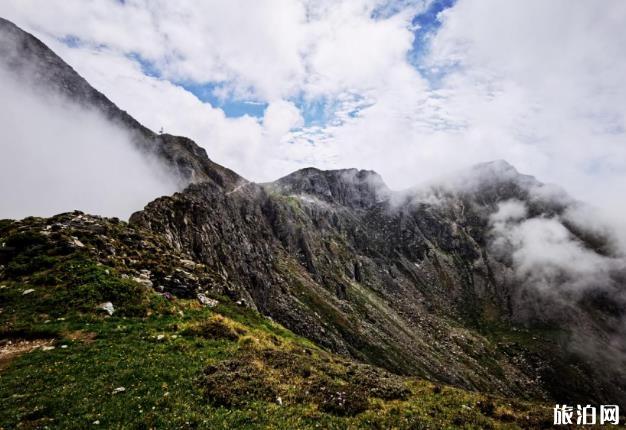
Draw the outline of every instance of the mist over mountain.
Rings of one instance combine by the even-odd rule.
[[[0,217],[47,216],[76,209],[103,216],[129,217],[128,223],[76,213],[45,219],[1,221],[0,281],[13,287],[34,285],[33,290],[63,283],[63,277],[34,277],[24,265],[39,252],[81,253],[162,297],[190,300],[209,297],[255,311],[333,354],[391,372],[495,396],[545,402],[590,402],[626,405],[626,260],[619,234],[588,207],[555,186],[521,173],[504,160],[487,162],[408,190],[392,191],[377,172],[356,169],[322,170],[310,166],[271,182],[256,184],[211,161],[204,150],[189,139],[149,131],[97,91],[42,43],[5,20],[0,20],[0,96],[9,102],[0,106],[2,168],[0,172]],[[17,332],[15,304],[3,323]],[[49,309],[38,308],[33,317],[48,320]],[[205,369],[205,376],[217,372],[216,367]],[[21,291],[8,299],[23,300]],[[256,391],[255,401],[268,400]],[[114,304],[117,296],[105,297]]]
[[[179,179],[154,157],[134,147],[128,132],[105,119],[99,112],[87,109],[55,95],[37,93],[32,87],[18,81],[5,70],[0,70],[0,98],[20,102],[4,103],[0,109],[4,132],[1,147],[3,153],[0,181],[4,184],[0,196],[3,202],[1,213],[3,217],[20,218],[31,215],[47,216],[81,207],[90,212],[126,218],[146,201],[164,194],[170,194],[180,189]]]
[[[101,214],[126,218],[149,200],[181,189],[191,182],[212,179],[220,182],[237,180],[237,174],[212,164],[205,151],[187,139],[153,132],[144,127],[92,87],[69,66],[37,39],[0,17],[0,77],[0,94],[4,100],[13,100],[2,105],[2,123],[5,134],[1,142],[3,155],[2,183],[11,185],[0,189],[4,202],[1,215],[7,217],[21,217],[29,215],[50,215],[78,207]]]

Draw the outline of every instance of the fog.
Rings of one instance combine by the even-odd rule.
[[[35,87],[26,81],[17,81],[14,75],[0,66],[0,149],[0,218],[20,218],[28,216],[48,216],[62,212],[78,210],[105,216],[115,216],[125,219],[133,212],[142,209],[144,205],[159,196],[172,194],[178,187],[178,180],[153,157],[136,149],[127,133],[104,118],[98,112],[87,110],[57,95]]]
[[[527,209],[524,203],[514,200],[499,203],[498,210],[490,217],[493,238],[490,249],[496,254],[510,257],[518,279],[544,293],[554,295],[559,294],[573,301],[580,297],[579,293],[589,289],[613,289],[615,285],[611,277],[611,273],[626,266],[626,262],[618,256],[603,255],[590,248],[567,228],[560,217],[540,217],[526,218]],[[581,226],[587,227],[583,220],[579,220]]]
[[[476,165],[469,169],[449,173],[424,185],[397,194],[394,207],[407,202],[436,206],[445,211],[454,211],[460,215],[469,207],[486,222],[488,256],[496,269],[498,284],[511,292],[511,316],[513,320],[524,325],[555,323],[569,335],[566,344],[569,350],[583,355],[595,363],[601,363],[602,368],[597,371],[620,374],[626,366],[626,248],[624,224],[607,215],[607,211],[574,199],[558,186],[544,183],[534,177],[522,174],[503,160]]]
[[[567,347],[603,365],[603,371],[621,372],[626,364],[626,317],[623,310],[626,305],[626,290],[623,283],[626,278],[626,261],[622,242],[614,240],[618,231],[615,226],[605,222],[598,211],[581,203],[571,204],[561,215],[528,217],[527,204],[516,199],[498,203],[498,208],[490,217],[491,234],[490,253],[511,265],[513,272],[513,281],[521,287],[517,295],[521,312],[517,317],[549,321],[553,320],[565,322],[571,337]],[[600,314],[594,312],[594,308],[603,310]],[[582,239],[581,234],[594,242]],[[598,247],[598,242],[605,246]]]

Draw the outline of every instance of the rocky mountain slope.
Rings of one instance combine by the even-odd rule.
[[[155,200],[131,217],[129,223],[78,214],[2,223],[0,283],[6,283],[11,293],[3,291],[3,322],[8,337],[19,338],[27,322],[41,324],[70,312],[82,323],[98,304],[109,302],[122,314],[143,317],[166,312],[150,301],[155,297],[194,301],[200,296],[264,315],[331,354],[384,368],[388,371],[495,396],[572,403],[626,403],[625,346],[626,264],[608,236],[573,216],[579,204],[559,191],[519,172],[504,161],[486,163],[419,188],[399,192],[388,189],[378,173],[354,169],[327,171],[307,167],[268,184],[255,184],[210,161],[202,149],[188,139],[152,133],[117,108],[37,40],[7,22],[0,21],[2,59],[15,71],[30,69],[42,86],[58,88],[69,97],[98,109],[136,134],[136,143],[158,154],[192,184],[181,192]],[[219,365],[207,373],[225,373],[223,366],[248,379],[246,362]],[[257,399],[266,401],[280,391],[274,388]],[[219,379],[221,386],[239,382]],[[74,252],[89,260],[74,260]]]
[[[547,405],[470,392],[414,378],[403,377],[331,353],[227,297],[205,291],[206,286],[226,282],[212,268],[192,261],[190,255],[176,250],[161,237],[121,221],[74,212],[47,218],[29,218],[15,222],[3,221],[0,225],[0,264],[0,428],[38,428],[79,429],[95,426],[106,428],[448,428],[538,428],[550,425],[551,408]],[[187,299],[191,291],[203,292]]]
[[[510,257],[491,252],[491,217],[500,202],[526,201],[528,220],[561,215],[572,201],[563,196],[543,198],[538,191],[550,191],[536,180],[519,174],[504,162],[481,165],[466,173],[476,181],[471,189],[459,189],[449,184],[430,191],[390,192],[376,173],[352,170],[332,171],[304,169],[268,185],[249,184],[228,192],[212,184],[195,184],[181,193],[158,199],[131,217],[130,223],[166,238],[170,245],[225,276],[225,281],[209,289],[242,301],[296,332],[333,351],[404,374],[410,374],[471,389],[517,397],[624,401],[624,379],[620,365],[595,367],[592,354],[577,352],[573,345],[586,336],[607,340],[623,313],[623,296],[601,294],[602,300],[590,301],[591,291],[578,298],[586,307],[564,306],[515,278]],[[603,239],[573,229],[569,232],[579,244],[590,247]],[[623,292],[622,265],[613,275]],[[619,346],[611,345],[617,358],[623,353]]]
[[[157,134],[142,125],[127,113],[119,108],[104,95],[95,89],[70,66],[38,39],[6,20],[0,17],[0,66],[21,80],[28,82],[49,96],[60,95],[71,102],[100,113],[106,118],[128,132],[134,144],[143,151],[156,155],[180,180],[182,186],[194,182],[214,181],[223,186],[235,186],[241,179],[237,174],[211,161],[204,150],[191,140],[183,137],[166,134]]]

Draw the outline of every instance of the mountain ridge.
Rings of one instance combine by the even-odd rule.
[[[184,137],[165,134],[157,134],[141,124],[125,111],[118,107],[102,93],[95,89],[71,67],[36,37],[22,30],[10,21],[0,17],[0,54],[3,64],[9,72],[43,90],[45,98],[47,92],[58,94],[82,107],[93,109],[102,114],[105,118],[129,132],[133,144],[142,151],[154,154],[164,163],[181,182],[182,186],[195,182],[211,180],[224,187],[231,188],[239,184],[242,178],[231,170],[217,164],[210,160],[205,150],[190,139]]]
[[[619,403],[626,406],[626,380],[622,366],[624,345],[615,343],[624,312],[624,268],[617,259],[612,267],[594,249],[606,239],[561,222],[570,200],[553,199],[538,180],[522,174],[503,160],[485,163],[441,186],[398,192],[390,191],[376,172],[354,169],[327,171],[311,168],[301,169],[271,183],[256,184],[211,161],[204,150],[188,138],[153,134],[110,102],[56,56],[48,70],[62,70],[61,87],[69,88],[68,97],[83,97],[71,88],[88,85],[88,105],[98,100],[136,136],[138,146],[155,152],[181,176],[186,187],[174,195],[157,198],[129,218],[129,227],[158,238],[169,248],[206,268],[209,275],[199,283],[156,272],[146,275],[151,284],[174,296],[187,299],[200,293],[223,297],[253,309],[332,352],[393,371],[492,395],[543,400]],[[560,244],[592,256],[606,274],[605,285],[585,285],[572,301],[540,289],[538,281],[555,281],[569,273],[532,271],[521,277],[516,257],[529,227],[562,235]],[[13,34],[1,39],[0,53],[15,47],[15,33],[25,45],[11,58],[22,58],[23,49],[38,58],[49,58],[45,45],[5,21],[0,21],[0,35]],[[517,215],[498,222],[493,215],[512,208]],[[616,355],[614,364],[598,352],[603,350]],[[53,72],[48,78],[58,85],[59,76]],[[124,264],[132,266],[134,257],[126,255]],[[494,250],[496,239],[505,244]],[[105,242],[108,234],[97,229]],[[588,337],[599,345],[583,342]],[[150,257],[135,255],[141,262]],[[13,70],[26,70],[19,63]],[[134,246],[145,246],[140,239]]]

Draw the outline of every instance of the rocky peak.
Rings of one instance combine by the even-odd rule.
[[[502,159],[490,162],[477,164],[464,173],[460,175],[458,187],[463,195],[468,196],[475,202],[489,208],[500,202],[513,199],[525,202],[532,213],[556,214],[561,213],[569,206],[574,204],[574,200],[562,188],[555,185],[541,182],[533,176],[520,173],[515,167]]]
[[[270,189],[286,194],[304,195],[314,197],[326,202],[356,208],[368,208],[387,199],[391,193],[380,175],[374,171],[353,169],[323,170],[310,167],[294,172],[266,186]]]
[[[424,186],[417,187],[410,190],[407,195],[412,196],[418,196],[422,200],[434,197],[439,202],[445,202],[455,204],[461,200],[471,202],[482,208],[489,213],[495,210],[496,205],[501,202],[512,199],[522,201],[531,206],[536,207],[535,212],[559,213],[574,202],[563,189],[555,185],[542,183],[533,176],[521,173],[513,166],[505,160],[495,160],[488,162],[480,163],[435,180]]]
[[[480,163],[472,166],[466,174],[473,176],[477,182],[483,183],[514,182],[527,187],[540,185],[540,182],[536,180],[533,176],[522,174],[513,166],[505,160],[500,159],[488,162]]]

